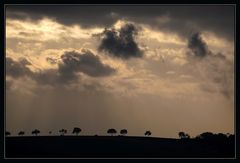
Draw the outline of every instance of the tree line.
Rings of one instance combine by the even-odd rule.
[[[221,140],[225,140],[229,138],[234,140],[235,136],[232,134],[228,134],[230,133],[225,134],[221,133],[215,134],[211,132],[207,132],[201,133],[201,134],[191,138],[189,134],[186,133],[181,131],[181,132],[178,133],[179,138],[182,139],[194,139],[192,138],[199,140],[207,140],[212,141]],[[77,136],[82,132],[82,129],[78,127],[74,127],[72,131],[72,135],[73,134]],[[116,129],[112,128],[111,128],[107,130],[107,134],[111,135],[112,136],[116,135],[118,133]],[[121,129],[119,133],[120,133],[120,136],[124,136],[128,134],[128,130],[126,129]],[[69,132],[65,129],[60,129],[59,132],[60,136],[63,136]],[[36,129],[35,129],[30,133],[33,135],[37,136],[40,134],[40,130]],[[151,136],[152,134],[152,132],[148,130],[143,134],[146,136]],[[23,131],[19,131],[18,134],[18,136],[24,136],[25,134],[25,132]],[[12,134],[8,131],[6,131],[5,134],[6,136],[10,136]],[[52,133],[52,131],[49,131],[49,135],[53,134]],[[94,135],[97,136],[99,135]]]
[[[117,134],[117,130],[113,128],[111,128],[107,130],[107,134],[111,135],[112,136]],[[74,127],[72,133],[72,134],[76,134],[78,137],[79,133],[83,130],[82,129],[78,127]],[[68,131],[65,129],[61,129],[59,130],[60,136],[65,136],[63,135],[67,134]],[[121,129],[123,130],[119,130],[121,131],[119,132],[122,136],[127,135],[128,131],[127,129]],[[32,135],[38,136],[36,135],[40,134],[40,130],[36,129],[35,128],[32,132]],[[19,131],[18,134],[18,136],[22,136],[25,135],[25,131]],[[145,136],[150,136],[151,134],[151,132],[150,131],[146,131],[145,134]],[[6,131],[5,134],[6,136],[10,136],[12,134],[8,131]],[[52,133],[52,131],[47,132],[49,133],[50,136]],[[97,136],[96,134],[95,136]]]

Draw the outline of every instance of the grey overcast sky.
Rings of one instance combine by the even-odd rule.
[[[64,128],[71,132],[74,127],[79,127],[83,130],[81,134],[92,135],[96,134],[105,135],[108,128],[128,129],[129,135],[143,136],[146,130],[152,130],[152,136],[161,137],[177,137],[178,131],[184,131],[194,136],[207,131],[218,133],[234,133],[234,22],[234,6],[228,5],[163,5],[145,6],[109,5],[105,6],[77,5],[6,5],[6,128],[14,135],[22,129],[29,135],[33,129],[38,128],[42,134],[46,134],[50,131],[57,135],[59,129]]]

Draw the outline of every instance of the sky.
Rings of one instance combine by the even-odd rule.
[[[127,129],[130,136],[144,136],[145,130],[150,130],[153,137],[165,137],[174,138],[178,137],[178,132],[183,131],[194,137],[204,132],[223,133],[234,133],[234,29],[235,25],[234,12],[234,6],[228,5],[146,5],[114,5],[7,5],[5,10],[6,40],[5,68],[6,76],[6,130],[15,135],[20,131],[25,131],[27,136],[36,128],[40,130],[42,135],[47,135],[50,131],[54,134],[58,135],[61,128],[67,129],[70,135],[74,127],[78,127],[82,129],[81,135],[107,135],[108,128],[115,128],[118,132],[122,129]]]

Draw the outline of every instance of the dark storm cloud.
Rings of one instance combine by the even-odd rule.
[[[188,48],[192,51],[194,55],[198,57],[202,57],[206,56],[209,52],[207,45],[202,39],[200,35],[200,33],[196,33],[192,35],[188,41]]]
[[[87,50],[85,50],[81,53],[75,52],[76,51],[65,52],[61,57],[63,64],[60,64],[59,67],[59,72],[63,75],[71,74],[75,72],[82,72],[90,76],[97,77],[110,75],[115,72],[115,69],[114,69],[109,66],[102,63],[99,57],[94,55],[91,51]]]
[[[32,73],[30,69],[26,66],[28,65],[32,64],[31,63],[25,59],[23,59],[23,58],[18,61],[14,61],[12,58],[8,57],[6,59],[6,74],[15,78],[18,78],[24,76],[30,75]]]
[[[66,25],[80,24],[84,27],[98,26],[105,27],[111,27],[117,20],[122,18],[140,23],[145,23],[165,31],[175,32],[184,37],[188,37],[196,31],[207,30],[214,32],[228,39],[233,40],[234,32],[234,5],[168,5],[150,5],[146,6],[142,5],[128,6],[124,5],[112,6],[97,5],[93,6],[89,5],[66,5],[68,6],[60,5],[23,5],[19,6],[7,6],[6,14],[8,18],[24,19],[29,18],[36,20],[46,17],[55,18],[59,22]],[[169,16],[170,21],[163,24],[158,21],[163,16]]]
[[[47,70],[38,72],[34,72],[30,70],[30,69],[26,66],[31,64],[25,59],[21,59],[17,61],[14,61],[12,58],[8,57],[6,59],[6,75],[15,78],[28,77],[42,84],[52,84],[56,83],[58,78],[58,74],[57,70]]]
[[[62,84],[71,82],[77,80],[79,76],[78,75],[77,73],[81,72],[89,76],[96,77],[101,77],[108,76],[112,74],[116,71],[115,69],[109,66],[102,63],[99,57],[95,55],[90,51],[85,49],[80,53],[74,51],[66,52],[61,56],[62,63],[58,63],[58,69],[53,69],[45,70],[38,72],[33,72],[27,67],[26,66],[30,64],[26,59],[22,59],[18,61],[14,61],[10,58],[6,58],[6,74],[15,78],[21,77],[23,76],[27,76],[42,84]]]
[[[143,53],[139,48],[137,43],[135,42],[134,38],[137,34],[138,31],[137,31],[136,27],[132,24],[126,24],[118,30],[117,30],[113,28],[109,29],[105,29],[103,33],[100,35],[102,35],[101,42],[98,49],[100,51],[105,51],[110,54],[114,56],[122,58],[127,59],[131,57],[142,57]]]
[[[232,82],[233,84],[233,65],[232,61],[227,60],[224,54],[220,53],[215,53],[211,51],[208,47],[208,46],[204,40],[203,41],[199,32],[197,32],[190,37],[188,41],[188,47],[195,58],[199,58],[204,59],[200,63],[203,67],[208,69],[205,73],[206,73],[209,79],[219,86],[219,92],[227,98],[231,98],[233,95]],[[212,87],[208,85],[199,86],[205,91],[210,92],[214,92],[214,88],[210,88]],[[194,62],[198,65],[199,60],[194,60],[198,62]]]
[[[202,39],[201,34],[200,32],[196,32],[198,33],[194,33],[188,40],[188,47],[191,51],[194,56],[201,58],[203,58],[207,56],[211,56],[213,60],[214,59],[218,59],[217,58],[222,60],[226,60],[226,59],[225,55],[219,52],[217,53],[213,53],[209,48],[206,42]]]
[[[179,6],[174,9],[174,7],[172,7],[167,14],[165,14],[169,16],[171,20],[167,23],[160,25],[156,25],[160,28],[158,29],[163,29],[167,31],[174,32],[178,33],[180,36],[187,37],[198,31],[203,31],[205,30],[210,31],[214,33],[231,41],[233,41],[234,37],[234,30],[235,26],[234,21],[234,6],[214,5],[204,5],[194,6],[188,5],[190,6]]]
[[[43,18],[46,17],[54,18],[55,19],[60,23],[67,25],[81,24],[84,28],[92,27],[96,26],[109,27],[114,23],[116,22],[117,18],[116,16],[111,16],[111,12],[112,13],[110,8],[106,9],[105,7],[97,6],[88,6],[66,5],[68,6],[60,5],[50,5],[52,6],[44,5],[39,5],[33,6],[35,5],[23,6],[25,5],[21,6],[7,6],[6,15],[9,18],[20,19],[22,20],[27,19],[38,20]]]

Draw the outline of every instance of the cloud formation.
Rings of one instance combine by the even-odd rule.
[[[192,51],[194,55],[198,57],[202,57],[206,56],[209,52],[207,45],[202,39],[200,35],[200,33],[196,33],[192,35],[188,41],[188,48]]]
[[[79,74],[80,72],[92,77],[101,77],[108,76],[112,74],[116,71],[115,69],[109,66],[102,63],[99,57],[93,54],[90,50],[85,49],[80,52],[72,51],[68,51],[61,55],[61,61],[62,62],[58,63],[58,69],[49,69],[36,72],[31,71],[26,65],[30,65],[30,61],[29,63],[26,59],[22,59],[18,61],[11,60],[13,59],[8,57],[7,56],[6,63],[6,71],[7,75],[16,78],[27,76],[38,82],[42,84],[52,84],[50,85],[68,83],[78,79],[79,78]]]
[[[136,22],[145,23],[163,30],[175,32],[184,37],[189,36],[190,32],[188,31],[195,31],[207,29],[231,40],[234,40],[234,5],[186,5],[177,6],[175,5],[161,5],[147,6],[143,5],[133,6],[122,6],[116,5],[106,6],[100,5],[102,6],[71,5],[66,6],[62,5],[34,5],[30,7],[22,5],[12,5],[8,6],[6,14],[7,18],[23,20],[31,18],[33,20],[38,20],[47,16],[55,19],[62,24],[67,25],[81,24],[82,26],[86,28],[98,26],[103,27],[110,27],[118,20],[124,18]],[[167,21],[162,20],[168,17]],[[95,12],[88,12],[93,11]]]
[[[107,76],[112,74],[116,70],[109,66],[104,64],[101,62],[99,57],[95,55],[89,50],[84,49],[82,52],[83,53],[74,52],[76,51],[65,52],[61,57],[61,58],[63,62],[62,64],[59,64],[59,73],[63,75],[63,76],[70,75],[70,76],[74,74],[76,72],[81,72],[90,76],[95,77]]]
[[[202,58],[201,62],[197,61],[195,62],[195,66],[199,66],[202,67],[197,70],[201,72],[201,73],[206,74],[208,79],[213,82],[219,86],[219,92],[228,98],[232,98],[233,94],[233,62],[226,59],[225,55],[221,53],[215,53],[210,50],[207,44],[201,37],[200,33],[198,32],[197,32],[190,37],[188,41],[188,47],[195,58]],[[203,87],[202,85],[203,90],[212,90],[212,88],[206,88],[211,86],[205,85],[205,82]]]
[[[28,65],[32,65],[31,64],[27,59],[23,58],[21,58],[18,62],[13,60],[12,58],[8,57],[6,57],[6,74],[15,78],[18,78],[24,76],[30,75],[32,73],[30,69],[26,66]]]
[[[132,57],[142,57],[143,53],[140,49],[138,45],[135,40],[135,37],[138,33],[137,28],[132,24],[126,24],[123,26],[118,30],[114,29],[115,28],[105,29],[101,35],[104,36],[101,38],[101,42],[98,49],[100,51],[104,51],[108,53],[113,56],[125,59],[128,59]]]

